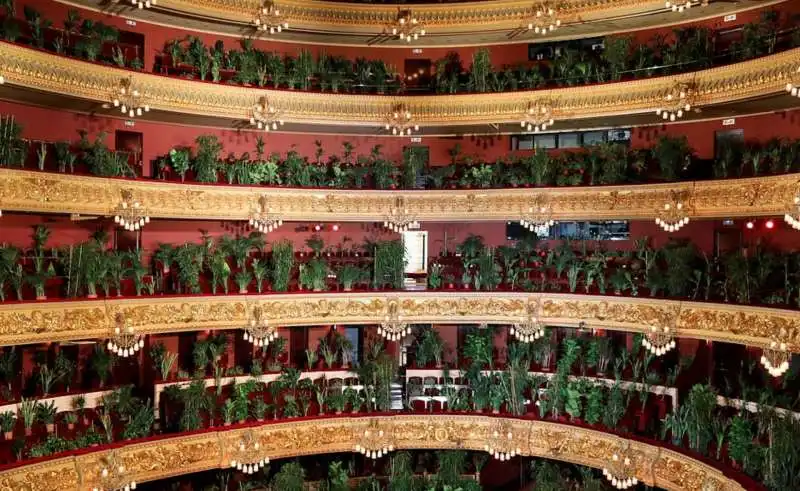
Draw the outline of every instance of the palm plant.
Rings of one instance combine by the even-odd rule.
[[[32,433],[32,426],[36,423],[38,414],[38,402],[34,400],[30,400],[23,397],[19,403],[18,408],[20,419],[22,419],[25,430],[25,435],[29,437]]]
[[[267,266],[265,261],[258,259],[254,259],[251,264],[253,271],[253,276],[255,280],[257,292],[262,293],[263,292],[264,282],[266,278],[267,274]]]

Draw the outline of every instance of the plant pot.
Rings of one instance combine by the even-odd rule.
[[[231,426],[232,423],[231,422],[227,422],[227,421],[223,423],[223,426]]]
[[[500,410],[498,409],[492,409],[492,414],[499,414],[500,412]]]
[[[94,299],[98,298],[98,295],[96,294],[87,294],[86,298],[89,299]]]
[[[25,428],[25,436],[28,437],[32,435],[32,428]]]
[[[239,290],[239,294],[247,294],[248,292],[249,291],[245,288],[246,289],[241,289]]]
[[[3,433],[4,437],[4,440],[9,441],[13,439],[13,431],[8,431]]]
[[[73,423],[68,423],[67,425],[67,429],[70,431],[74,430],[75,424]]]
[[[352,287],[348,288],[346,287],[342,289],[344,290],[342,291],[347,292],[352,292]]]
[[[37,301],[42,301],[47,300],[47,296],[45,295],[37,295],[36,298]]]

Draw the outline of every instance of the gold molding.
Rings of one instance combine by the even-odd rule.
[[[691,214],[692,219],[784,215],[800,187],[800,173],[756,178],[643,185],[499,189],[491,190],[393,191],[300,189],[170,183],[150,180],[128,180],[6,169],[0,169],[0,203],[5,211],[112,216],[124,192],[128,192],[147,209],[151,218],[170,218],[248,220],[260,197],[266,197],[275,213],[285,221],[365,221],[382,222],[398,198],[402,198],[411,215],[421,222],[492,221],[519,220],[535,200],[545,197],[554,220],[629,219],[655,219],[675,191],[691,195]]]
[[[800,312],[781,309],[632,297],[520,292],[374,292],[207,296],[142,297],[43,303],[32,302],[0,304],[0,346],[46,342],[105,338],[113,321],[121,316],[141,334],[169,333],[198,330],[231,329],[247,325],[251,308],[260,307],[264,317],[277,326],[350,325],[381,324],[394,302],[407,324],[513,324],[535,311],[541,324],[568,327],[583,325],[595,328],[642,333],[649,332],[651,327],[669,327],[675,336],[766,347],[773,340],[787,343],[789,351],[800,351]]]
[[[430,415],[396,415],[398,416],[316,419],[293,422],[270,423],[258,426],[163,438],[156,440],[125,445],[115,450],[117,461],[122,462],[137,482],[146,482],[218,468],[226,468],[238,441],[245,432],[252,431],[271,460],[326,453],[351,452],[364,428],[377,421],[384,430],[393,436],[396,449],[462,449],[481,451],[486,440],[498,424],[509,425],[515,435],[525,435],[520,444],[521,455],[547,458],[597,468],[606,466],[611,454],[623,445],[629,445],[637,479],[645,484],[672,491],[698,490],[743,491],[744,487],[718,470],[684,454],[639,441],[631,440],[604,432],[550,422],[482,416]],[[82,491],[97,486],[99,473],[109,450],[101,450],[74,457],[62,458],[0,472],[0,491]]]
[[[403,96],[402,100],[420,126],[518,123],[532,98],[546,98],[557,102],[553,117],[558,121],[574,120],[653,112],[660,106],[664,96],[678,82],[692,83],[696,90],[696,108],[753,98],[784,94],[786,77],[800,65],[800,47],[788,51],[740,63],[687,74],[581,87],[499,93],[431,96]],[[138,72],[132,77],[153,110],[243,121],[248,120],[254,103],[265,95],[282,112],[287,123],[328,124],[374,127],[376,134],[385,116],[397,102],[398,96],[338,94],[252,88],[209,83],[195,83],[182,79]],[[7,84],[105,104],[110,101],[110,94],[121,78],[131,75],[131,71],[68,58],[7,43],[0,43],[0,57],[3,61]]]

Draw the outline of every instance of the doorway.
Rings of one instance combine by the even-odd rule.
[[[128,165],[135,171],[137,175],[143,175],[142,157],[143,141],[143,134],[139,132],[117,130],[115,133],[115,148],[117,152],[123,152],[127,154],[128,158]]]
[[[410,91],[423,88],[427,89],[431,83],[431,77],[432,63],[430,59],[406,59],[404,63],[404,70],[403,75],[405,84]]]
[[[427,273],[428,251],[428,231],[406,231],[401,233],[402,242],[405,248],[407,263],[405,269],[405,275],[418,275]]]

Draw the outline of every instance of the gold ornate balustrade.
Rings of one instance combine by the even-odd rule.
[[[546,202],[553,220],[632,219],[655,219],[676,191],[686,196],[688,215],[693,218],[718,218],[781,215],[787,212],[800,188],[800,174],[755,178],[645,185],[585,187],[526,188],[486,190],[393,191],[296,189],[215,185],[195,185],[143,180],[126,180],[7,169],[0,169],[0,210],[12,211],[112,216],[123,195],[128,193],[145,207],[152,218],[170,218],[247,220],[262,197],[266,198],[274,213],[285,221],[365,221],[382,222],[401,197],[410,214],[420,221],[480,221],[519,220],[534,202]]]
[[[743,486],[716,469],[680,453],[643,442],[630,440],[603,432],[547,422],[483,416],[429,415],[422,416],[399,415],[395,416],[322,419],[270,424],[244,429],[232,429],[192,435],[178,436],[126,445],[116,450],[115,459],[137,483],[150,481],[213,469],[226,468],[242,437],[248,432],[254,437],[270,460],[328,453],[351,452],[366,428],[376,424],[394,439],[396,449],[452,449],[482,451],[498,424],[509,425],[515,435],[524,435],[519,443],[521,455],[547,458],[597,468],[607,467],[613,453],[623,446],[630,445],[630,454],[637,479],[650,486],[677,491],[695,490],[734,491],[745,490]],[[100,450],[77,456],[55,459],[0,472],[0,491],[83,491],[98,486],[104,459],[108,458],[110,451]]]
[[[693,88],[694,106],[698,107],[754,98],[784,94],[787,78],[800,64],[800,47],[788,51],[736,64],[685,74],[626,82],[533,91],[517,91],[504,93],[430,96],[402,96],[403,103],[421,127],[447,125],[518,123],[532,99],[544,98],[554,103],[553,117],[558,121],[652,112],[656,123],[655,109],[662,106],[664,97],[679,83],[689,84]],[[136,72],[132,81],[155,112],[162,111],[239,121],[249,120],[253,106],[261,97],[268,96],[270,103],[281,111],[286,123],[329,124],[374,127],[376,131],[397,102],[398,96],[336,94],[283,90],[270,90],[220,84],[188,82],[184,79]],[[112,92],[122,79],[132,75],[130,71],[68,58],[7,43],[0,43],[0,58],[7,84],[104,104],[109,103]]]
[[[381,324],[390,313],[397,313],[408,324],[515,324],[533,312],[541,324],[568,327],[578,326],[643,333],[651,329],[669,327],[674,336],[728,342],[763,347],[774,341],[785,343],[790,351],[800,351],[800,312],[769,308],[632,297],[514,292],[475,292],[406,291],[396,292],[327,293],[209,296],[154,296],[100,300],[37,303],[33,302],[0,304],[0,345],[103,338],[116,320],[122,317],[140,334],[169,333],[184,331],[241,328],[248,325],[250,312],[258,306],[263,317],[276,326],[350,325]]]

